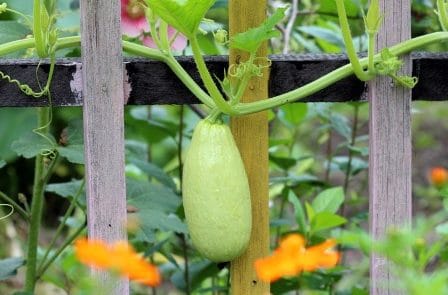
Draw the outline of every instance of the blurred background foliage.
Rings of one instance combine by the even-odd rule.
[[[200,257],[191,245],[183,218],[179,173],[181,159],[189,142],[193,128],[205,111],[200,106],[130,106],[125,109],[126,131],[126,167],[130,238],[136,247],[161,266],[165,282],[158,294],[227,294],[229,275],[227,265],[216,265]],[[367,227],[368,184],[368,103],[334,104],[327,103],[293,104],[270,111],[270,185],[272,247],[286,233],[296,230],[306,234],[306,203],[312,203],[316,195],[329,188],[340,187],[334,198],[345,195],[345,199],[338,212],[348,220],[346,227]],[[82,162],[82,110],[76,107],[53,108],[52,133],[59,148],[66,151],[47,187],[44,228],[41,241],[43,253],[71,200],[77,196],[84,172]],[[270,54],[307,53],[344,53],[344,45],[338,24],[334,0],[270,1],[268,13],[285,4],[296,5],[297,9],[290,9],[288,16],[278,27],[283,36],[269,42]],[[414,214],[431,213],[440,209],[442,205],[438,190],[428,183],[428,171],[435,166],[448,166],[447,136],[448,123],[445,119],[448,108],[444,102],[413,102],[413,139],[414,149],[413,170]],[[32,187],[34,163],[30,158],[35,155],[34,142],[29,140],[29,135],[36,125],[36,115],[34,109],[16,108],[0,108],[0,190],[18,201],[19,194],[29,198]],[[273,294],[283,294],[300,286],[304,294],[367,294],[368,282],[367,276],[336,289],[337,284],[350,268],[342,266],[333,270],[304,275],[297,279],[283,280],[273,285]],[[68,250],[43,277],[42,294],[68,294],[77,288],[80,268],[73,256],[72,249]],[[26,223],[16,214],[0,223],[0,257],[21,256],[26,238]],[[413,0],[412,5],[412,35],[416,36],[440,30],[434,10],[434,0]],[[57,24],[61,36],[79,35],[79,1],[58,1],[59,18]],[[367,43],[361,11],[366,8],[367,0],[346,0],[346,6],[352,29],[356,48],[365,52]],[[25,38],[32,33],[23,21],[8,13],[0,15],[0,43]],[[207,16],[215,22],[203,22],[203,30],[210,31],[227,27],[227,0],[218,0]],[[214,41],[211,33],[199,37],[205,55],[227,54],[227,49]],[[81,222],[85,206],[84,193],[81,188],[77,209],[66,222],[68,235]],[[32,14],[30,1],[7,0],[9,6],[28,15]],[[8,294],[21,283],[20,275],[0,284],[0,294]],[[362,266],[362,255],[354,251],[348,251],[344,263],[354,268]],[[335,233],[340,223],[336,222],[314,237],[318,241]],[[78,57],[81,51],[77,48],[59,52],[59,57]],[[9,58],[35,58],[33,51],[13,53]],[[428,51],[444,51],[447,44],[438,44],[421,49]],[[148,294],[140,286],[133,286],[136,294]],[[185,279],[186,263],[188,267],[188,284]],[[182,54],[191,54],[188,46]]]

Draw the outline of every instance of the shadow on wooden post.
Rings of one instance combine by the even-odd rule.
[[[123,63],[122,57],[120,15],[120,2],[107,0],[86,0],[81,2],[81,23],[83,72],[84,128],[86,180],[88,211],[88,226],[89,238],[100,239],[108,242],[126,239],[125,225],[126,219],[126,196],[125,192],[124,163]],[[105,287],[109,294],[120,295],[129,295],[129,286],[127,280],[118,280],[110,274],[93,270],[94,277],[99,281],[99,287]]]
[[[411,90],[394,86],[390,78],[386,77],[379,77],[370,83],[369,99],[370,103],[370,148],[369,171],[370,227],[371,235],[376,239],[383,237],[388,228],[395,226],[410,226],[411,222],[411,161],[412,157],[410,120]],[[382,48],[393,45],[410,38],[411,34],[411,0],[381,0],[380,5],[384,15],[384,20],[377,39],[377,47]],[[371,280],[370,295],[397,294],[405,294],[397,289],[396,281],[390,273],[389,264],[385,259],[377,255],[372,255],[370,271]],[[402,74],[411,75],[411,64],[410,57],[406,55]]]
[[[243,255],[231,262],[231,295],[260,295],[269,294],[269,284],[260,282],[256,276],[254,265],[255,259],[269,255],[269,219],[268,196],[268,120],[267,111],[256,114],[239,118],[233,118],[231,122],[231,128],[243,159],[249,179],[252,204],[252,232],[249,247]],[[247,30],[248,28],[258,26],[266,17],[266,1],[252,0],[234,0],[229,2],[229,15],[230,35]],[[266,70],[263,77],[254,79],[249,83],[248,90],[243,97],[242,101],[249,102],[267,97],[268,74]],[[235,63],[240,60],[244,60],[248,58],[246,54],[237,50],[230,50],[230,63]],[[258,56],[266,56],[267,48],[266,43],[258,53]]]

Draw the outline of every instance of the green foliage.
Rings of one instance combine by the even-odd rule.
[[[198,30],[200,23],[209,9],[214,4],[215,0],[207,0],[203,1],[189,0],[184,1],[178,0],[147,0],[148,4],[155,14],[159,16],[168,23],[188,37],[191,38],[195,36]]]
[[[26,261],[22,258],[15,257],[17,258],[9,258],[1,260],[0,261],[0,281],[4,280],[17,274],[17,269],[24,265]]]
[[[269,39],[280,36],[279,30],[275,29],[276,24],[280,22],[284,18],[285,14],[286,8],[278,8],[273,14],[273,15],[268,18],[258,27],[250,29],[245,32],[237,34],[230,39],[230,47],[246,51],[250,53],[255,53],[263,42]]]

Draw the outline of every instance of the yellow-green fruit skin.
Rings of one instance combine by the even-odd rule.
[[[202,255],[211,260],[217,262],[229,261],[241,255],[247,247],[250,238],[252,221],[249,185],[243,162],[228,125],[217,123],[211,123],[206,119],[199,122],[194,131],[190,147],[187,152],[183,170],[183,202],[187,223],[193,244]]]

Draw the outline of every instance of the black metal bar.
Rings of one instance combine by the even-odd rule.
[[[125,60],[128,83],[124,85],[127,90],[126,104],[133,105],[179,104],[195,104],[199,102],[177,78],[167,66],[161,62],[133,58]],[[344,55],[290,55],[272,56],[272,64],[270,78],[270,97],[278,95],[301,86],[349,62]],[[448,99],[448,84],[445,79],[448,75],[448,54],[420,53],[413,53],[413,75],[419,77],[419,82],[413,91],[413,99],[437,101]],[[58,59],[52,86],[52,106],[82,106],[81,62],[77,59]],[[366,84],[351,76],[302,100],[304,102],[335,102],[364,101],[367,95],[367,89]],[[44,85],[49,68],[48,60],[39,65],[39,61],[33,60],[14,60],[0,59],[0,71],[25,84],[29,84],[35,91],[39,90],[38,80]],[[30,97],[21,92],[16,84],[10,83],[5,80],[0,80],[0,107],[25,107],[48,106],[48,97],[36,98]],[[223,74],[227,67],[228,60],[226,56],[206,57],[208,67],[216,77],[222,78]],[[191,57],[180,57],[179,61],[186,70],[199,83],[200,79],[193,61]]]

